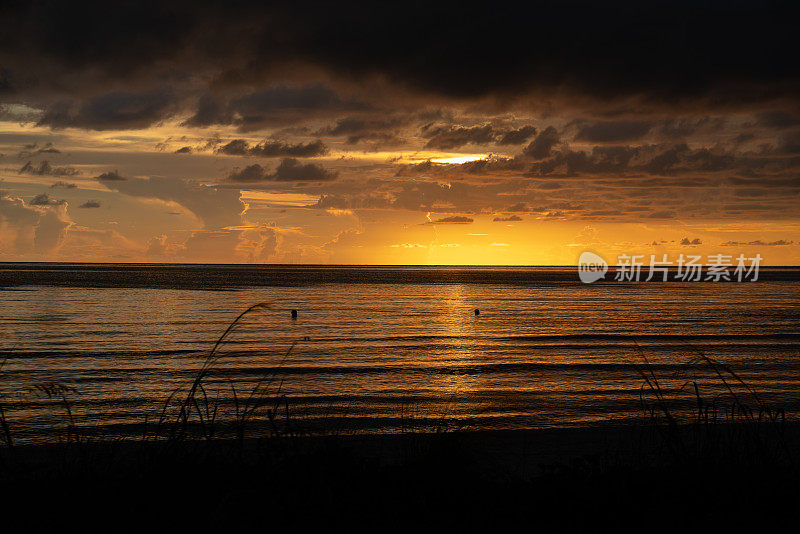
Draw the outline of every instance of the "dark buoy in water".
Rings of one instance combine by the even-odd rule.
[[[474,315],[477,316],[481,315],[480,314],[480,310],[476,308],[474,311]]]
[[[291,311],[291,317],[293,320],[297,319],[298,314],[297,310],[293,309]]]

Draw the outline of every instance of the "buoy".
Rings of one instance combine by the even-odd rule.
[[[298,314],[297,310],[293,309],[291,311],[291,315],[292,319],[297,319]]]
[[[476,308],[474,311],[474,315],[476,316],[480,315],[480,310]]]

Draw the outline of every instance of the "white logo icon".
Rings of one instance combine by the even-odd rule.
[[[604,278],[604,277],[608,270],[608,263],[601,257],[594,253],[586,251],[581,254],[579,258],[578,273],[581,281],[588,284]]]

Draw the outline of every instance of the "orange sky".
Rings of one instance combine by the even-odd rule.
[[[389,147],[373,151],[344,143],[335,136],[275,136],[291,146],[323,141],[327,153],[297,160],[301,171],[323,169],[331,175],[320,181],[261,180],[239,184],[228,180],[232,173],[257,164],[266,175],[281,165],[282,158],[225,154],[220,148],[240,139],[255,147],[275,133],[260,130],[257,134],[183,127],[176,122],[145,129],[96,132],[0,122],[3,203],[7,212],[0,230],[0,257],[3,261],[250,262],[382,264],[573,264],[581,251],[591,249],[610,257],[624,253],[761,253],[768,265],[800,264],[800,233],[795,196],[729,180],[734,171],[684,172],[704,185],[684,184],[682,176],[651,177],[639,170],[591,176],[560,170],[558,176],[532,177],[526,168],[508,164],[537,139],[535,135],[520,146],[466,144],[451,150],[425,148],[428,141],[410,126],[403,131],[406,150]],[[510,132],[532,124],[541,133],[546,127],[536,118],[481,117],[482,122]],[[562,137],[552,152],[582,149]],[[498,170],[473,171],[468,165],[497,161]],[[105,173],[115,173],[116,180],[97,179]],[[191,153],[175,153],[186,146]]]

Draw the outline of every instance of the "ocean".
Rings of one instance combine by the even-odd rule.
[[[800,271],[793,268],[763,269],[758,282],[726,283],[698,282],[580,283],[576,267],[413,267],[1,264],[0,273],[0,404],[18,442],[58,441],[76,433],[88,439],[115,439],[147,434],[172,413],[166,399],[181,399],[226,328],[248,307],[263,304],[244,316],[218,346],[214,363],[203,383],[200,411],[224,433],[251,402],[250,432],[293,432],[387,433],[444,429],[497,430],[627,424],[641,419],[652,404],[652,385],[642,377],[657,378],[662,394],[675,401],[675,413],[691,419],[697,383],[700,393],[723,408],[735,393],[742,402],[785,409],[790,416],[800,405]]]

